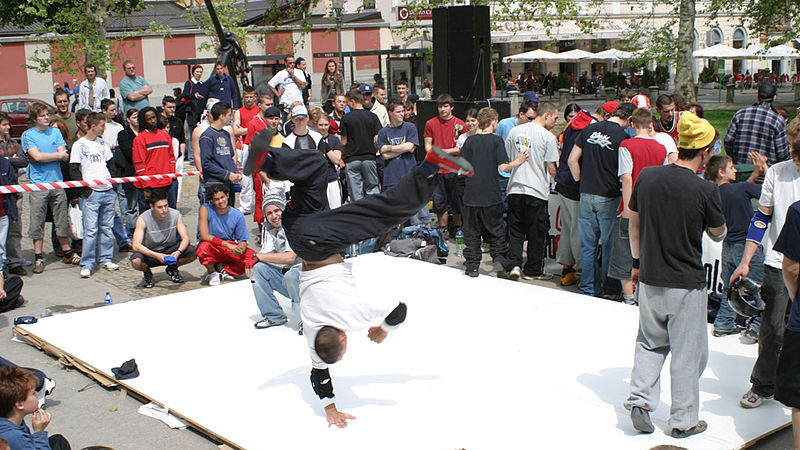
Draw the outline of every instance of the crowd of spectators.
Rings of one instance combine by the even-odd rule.
[[[703,232],[723,244],[723,282],[726,288],[741,275],[761,281],[767,308],[761,319],[737,325],[736,316],[723,297],[715,325],[714,337],[743,331],[746,338],[759,343],[759,357],[741,406],[752,409],[775,396],[790,406],[800,407],[797,396],[781,389],[782,369],[796,363],[779,351],[787,328],[784,316],[796,288],[797,231],[780,231],[796,225],[796,203],[800,198],[800,118],[787,124],[774,105],[775,84],[761,83],[757,103],[736,113],[723,137],[704,119],[701,105],[685,105],[680,96],[660,95],[655,102],[656,115],[628,89],[593,112],[571,103],[562,113],[551,103],[525,100],[512,117],[500,118],[494,109],[468,110],[462,118],[454,114],[455,101],[448,93],[436,96],[437,114],[417,130],[415,100],[404,81],[392,87],[358,83],[346,91],[334,60],[329,61],[319,87],[329,100],[320,108],[307,103],[311,82],[302,59],[290,55],[263,92],[244,88],[241,106],[227,68],[218,63],[212,76],[202,81],[202,67],[196,65],[179,98],[164,96],[158,109],[148,103],[153,88],[137,73],[133,61],[124,61],[120,111],[93,65],[86,65],[76,113],[70,110],[69,93],[59,87],[54,93],[55,115],[40,103],[29,108],[31,126],[18,144],[7,137],[9,118],[0,112],[0,184],[15,184],[23,169],[31,183],[169,174],[180,170],[186,159],[200,174],[196,247],[177,207],[180,185],[176,179],[160,178],[120,184],[101,182],[86,188],[41,190],[21,196],[6,193],[0,203],[0,265],[5,275],[27,275],[21,252],[20,211],[27,210],[28,233],[34,245],[33,273],[45,271],[45,223],[51,221],[54,253],[67,264],[80,265],[79,277],[89,278],[97,267],[114,272],[120,266],[112,261],[115,251],[130,252],[131,267],[143,273],[142,288],[154,287],[153,267],[164,266],[171,282],[184,283],[179,268],[197,259],[206,269],[209,286],[249,275],[261,316],[255,328],[281,326],[288,320],[276,299],[275,291],[299,303],[298,259],[286,237],[280,217],[292,193],[291,183],[271,178],[248,152],[254,141],[268,139],[267,146],[318,151],[327,160],[325,204],[315,206],[332,209],[391,188],[414,168],[419,154],[436,148],[467,159],[475,169],[471,178],[449,173],[436,174],[431,217],[427,205],[408,222],[435,227],[448,239],[453,228],[464,228],[466,275],[478,277],[482,246],[499,266],[499,278],[551,280],[544,263],[550,228],[549,201],[560,204],[559,285],[579,284],[582,294],[640,306],[640,333],[628,407],[637,430],[651,433],[652,378],[664,360],[653,356],[653,341],[673,351],[673,378],[687,381],[687,391],[673,392],[674,400],[689,406],[672,414],[673,436],[683,437],[705,430],[697,416],[696,382],[705,365],[708,344],[702,339],[686,343],[697,329],[694,322],[667,328],[665,316],[686,314],[705,309],[680,303],[706,300],[699,242]],[[34,381],[9,372],[20,380],[11,400],[12,422],[34,411],[22,396]],[[515,81],[543,94],[552,89],[553,75]],[[754,166],[748,181],[737,183],[735,163]],[[798,340],[798,310],[793,303],[788,338]],[[257,251],[250,247],[249,219],[258,224]],[[562,114],[567,124],[557,136],[553,131]],[[589,89],[593,80],[578,80],[581,89]],[[759,199],[759,210],[750,207],[750,199]],[[0,299],[12,291],[8,281]]]

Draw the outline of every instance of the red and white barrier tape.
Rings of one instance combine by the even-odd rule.
[[[53,182],[47,183],[38,183],[14,185],[0,186],[0,194],[8,194],[39,191],[95,186],[100,186],[109,183],[116,184],[140,181],[171,179],[175,179],[179,177],[192,176],[200,175],[200,171],[190,171],[177,173],[125,177],[111,178],[107,179]]]

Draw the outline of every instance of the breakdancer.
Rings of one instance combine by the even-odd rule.
[[[252,172],[254,161],[259,153],[268,152],[261,169],[272,179],[291,181],[294,185],[282,218],[290,246],[303,261],[300,280],[301,317],[312,360],[311,383],[325,410],[329,426],[347,427],[347,419],[356,419],[351,415],[337,410],[328,365],[341,360],[347,348],[347,331],[358,331],[368,327],[368,338],[381,344],[389,331],[405,320],[407,308],[405,304],[388,298],[364,298],[360,296],[352,272],[351,264],[344,262],[341,253],[351,244],[374,237],[416,214],[431,197],[434,176],[438,173],[455,173],[471,177],[473,170],[469,162],[462,158],[449,155],[437,147],[428,152],[424,160],[398,183],[385,191],[332,210],[328,209],[326,171],[329,162],[320,151],[268,147],[273,130],[264,130],[254,137],[244,173]],[[370,326],[375,319],[384,318],[380,326]]]

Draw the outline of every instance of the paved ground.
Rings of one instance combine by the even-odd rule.
[[[182,270],[186,283],[182,285],[173,285],[162,271],[155,272],[156,287],[146,290],[138,286],[141,279],[140,273],[133,270],[127,262],[127,253],[114,257],[122,265],[118,272],[97,272],[88,280],[79,278],[77,267],[65,265],[50,255],[44,274],[24,277],[25,285],[23,293],[27,301],[23,307],[0,316],[0,329],[1,355],[21,365],[40,368],[57,381],[58,387],[45,406],[54,417],[48,431],[66,435],[76,449],[91,445],[107,445],[117,449],[212,449],[217,443],[192,431],[171,430],[160,422],[138,414],[137,409],[143,403],[129,396],[122,396],[118,390],[102,388],[80,372],[63,369],[58,362],[33,347],[11,341],[13,318],[22,315],[39,315],[47,308],[57,313],[64,313],[103,305],[103,298],[106,290],[112,294],[114,302],[123,302],[181,291],[203,288],[200,282],[204,270],[197,262]],[[192,236],[195,231],[197,218],[196,179],[187,176],[179,206]],[[791,432],[783,431],[759,443],[753,448],[765,450],[791,448]],[[24,240],[24,251],[26,259],[33,260],[31,241]],[[481,274],[492,274],[492,266],[486,259],[481,268]],[[546,287],[559,288],[554,281],[532,282]],[[459,262],[452,256],[447,264],[458,268]],[[257,248],[253,239],[251,246]]]

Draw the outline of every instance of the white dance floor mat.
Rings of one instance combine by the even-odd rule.
[[[362,295],[401,295],[410,308],[406,322],[380,345],[368,341],[365,330],[350,334],[345,359],[330,367],[339,409],[357,416],[346,429],[328,428],[323,410],[309,383],[310,362],[305,339],[287,326],[256,331],[252,325],[259,317],[249,280],[50,317],[16,329],[53,352],[81,361],[84,369],[112,377],[111,369],[134,357],[142,374],[122,385],[166,407],[198,429],[230,445],[251,449],[304,449],[320,446],[330,449],[448,449],[583,448],[646,449],[659,444],[672,444],[696,450],[739,448],[790,423],[789,411],[773,400],[753,411],[738,407],[739,398],[746,390],[757,347],[740,343],[739,337],[710,338],[710,359],[701,382],[700,417],[709,423],[707,432],[682,440],[671,439],[667,426],[670,398],[667,360],[663,373],[661,403],[653,415],[656,433],[637,436],[622,405],[627,396],[638,318],[638,308],[551,289],[484,276],[473,279],[452,268],[374,254],[351,259]]]

